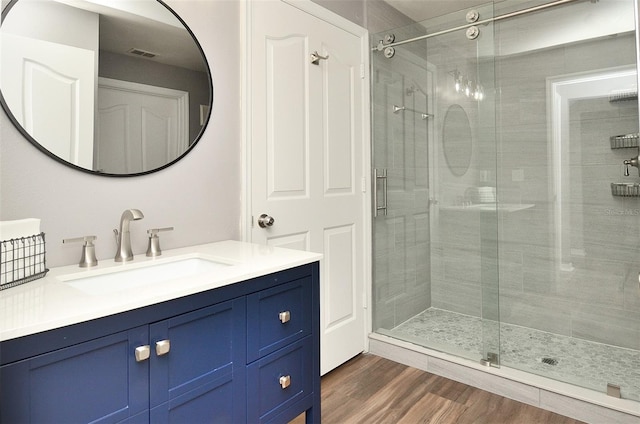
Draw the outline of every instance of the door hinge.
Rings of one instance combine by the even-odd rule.
[[[361,63],[360,68],[360,75],[361,79],[364,79],[365,77],[365,64],[363,63]]]

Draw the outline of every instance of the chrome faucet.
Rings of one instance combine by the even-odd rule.
[[[638,149],[638,154],[634,157],[628,160],[624,160],[623,164],[625,165],[624,176],[629,176],[630,175],[629,170],[629,166],[632,166],[637,168],[640,176],[640,146]]]
[[[131,246],[129,227],[131,220],[139,220],[145,217],[139,209],[127,209],[122,214],[120,221],[120,229],[115,231],[117,242],[117,250],[114,258],[115,262],[124,262],[132,260],[134,258]]]

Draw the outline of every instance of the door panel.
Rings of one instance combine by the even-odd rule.
[[[353,225],[329,229],[325,229],[325,267],[329,272],[327,280],[328,284],[325,290],[326,298],[334,301],[325,303],[325,329],[330,332],[337,326],[343,324],[346,320],[354,320],[355,300],[353,289],[354,272],[353,265],[356,260],[355,255]]]
[[[95,83],[95,55],[93,51],[45,41],[2,33],[2,93],[6,102],[17,120],[26,131],[55,155],[78,166],[91,169],[93,164],[94,101]],[[37,95],[46,92],[47,96]]]
[[[263,228],[256,224],[252,227],[251,238],[253,242],[313,251],[326,254],[321,270],[321,370],[324,374],[364,350],[365,334],[364,308],[362,302],[365,282],[364,257],[364,223],[365,193],[357,188],[363,176],[364,96],[367,87],[360,71],[363,61],[363,39],[285,3],[276,0],[252,3],[251,106],[251,177],[251,213],[255,221],[263,212],[275,218],[273,226]],[[309,56],[315,52],[324,58],[313,64]]]
[[[295,233],[278,236],[271,236],[266,239],[266,244],[277,247],[287,248],[306,251],[310,251],[309,236],[308,232],[305,232],[296,234]]]
[[[123,81],[99,78],[98,121],[96,144],[96,165],[98,170],[109,173],[138,173],[158,168],[175,159],[186,150],[188,143],[188,92]]]
[[[323,82],[323,100],[325,122],[323,126],[325,151],[324,155],[325,195],[335,195],[340,194],[353,195],[355,175],[354,157],[355,145],[354,132],[352,127],[356,120],[353,115],[355,107],[353,97],[361,80],[359,76],[354,75],[353,65],[346,61],[342,61],[339,50],[327,46],[323,50],[327,52],[331,60],[326,62],[326,70]]]
[[[307,81],[304,62],[299,59],[305,54],[305,38],[295,35],[281,39],[267,39],[266,56],[266,123],[268,193],[270,199],[308,196],[308,139],[305,111],[308,107],[300,107],[306,104],[305,91]]]

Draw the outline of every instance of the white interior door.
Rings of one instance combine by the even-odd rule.
[[[250,81],[251,85],[251,213],[254,219],[251,234],[252,242],[324,253],[321,269],[321,370],[324,374],[364,350],[365,338],[364,288],[365,284],[365,189],[363,148],[366,134],[365,104],[367,83],[362,70],[364,66],[364,34],[355,35],[280,1],[252,2]],[[257,222],[263,213],[275,218],[273,225],[262,228]],[[322,57],[313,65],[310,55],[315,52]]]
[[[95,55],[93,51],[2,32],[2,55],[2,90],[5,101],[22,127],[35,139],[55,155],[81,167],[91,169],[93,164],[94,101],[95,85]]]
[[[138,173],[156,169],[175,159],[188,148],[189,97],[187,92],[159,87],[104,78],[100,78],[98,92],[98,113],[96,141],[96,170],[108,173]]]

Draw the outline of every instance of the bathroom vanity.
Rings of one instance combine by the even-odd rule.
[[[287,422],[305,411],[307,422],[320,422],[319,323],[319,260],[322,255],[231,241],[167,251],[159,258],[136,258],[125,266],[108,261],[93,269],[81,270],[76,266],[52,269],[44,279],[0,292],[0,422],[221,422],[228,423]],[[186,270],[183,278],[168,277],[149,284],[137,282],[137,286],[95,289],[89,285],[120,275],[126,280],[130,271],[144,270],[141,279],[146,278],[145,270],[193,259],[221,264],[216,268],[198,272]]]

